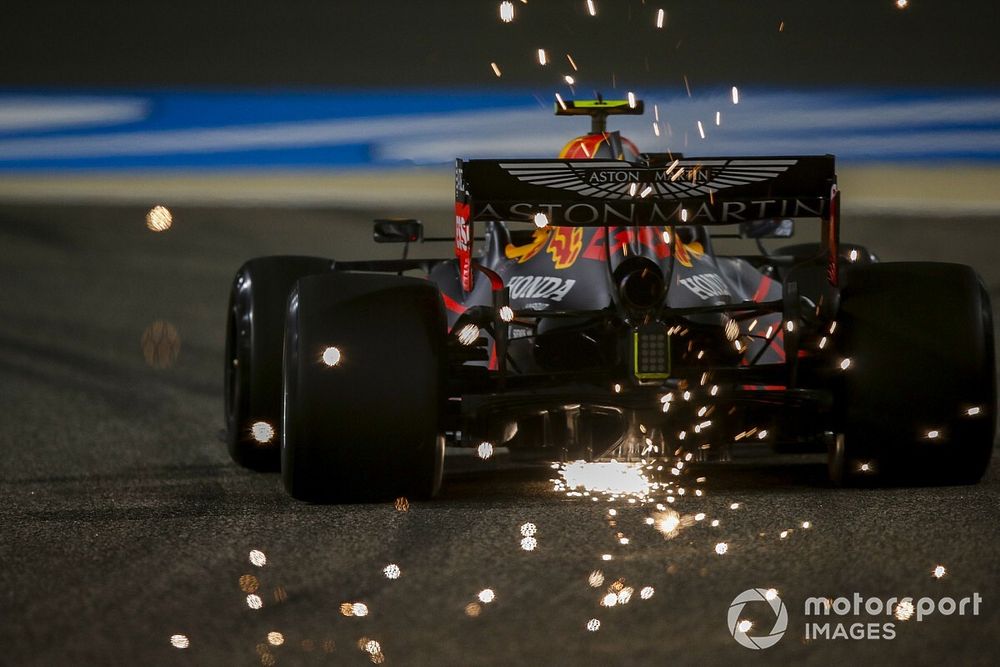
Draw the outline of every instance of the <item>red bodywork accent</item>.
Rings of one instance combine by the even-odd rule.
[[[473,277],[471,264],[473,236],[470,221],[469,223],[470,208],[467,203],[455,202],[455,253],[458,258],[460,277],[463,290],[467,292],[471,291],[473,287]]]
[[[467,308],[450,297],[442,291],[441,293],[444,304],[447,309],[457,314],[463,314]]]
[[[752,298],[753,301],[758,303],[766,299],[773,282],[768,276],[762,276],[762,278],[757,289]]]
[[[840,195],[837,185],[833,184],[831,190],[828,217],[823,220],[823,230],[828,252],[828,282],[836,288],[839,284],[839,270],[838,266],[839,248],[839,209]]]
[[[644,226],[637,231],[633,228],[619,230],[613,235],[614,243],[609,252],[613,255],[635,240],[652,250],[659,259],[670,257],[670,244],[663,240],[662,232],[668,228]],[[601,227],[595,230],[585,251],[582,256],[586,259],[604,261],[606,251],[605,228]]]

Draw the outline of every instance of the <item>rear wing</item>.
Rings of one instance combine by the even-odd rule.
[[[772,217],[818,217],[824,220],[824,243],[831,254],[830,282],[836,284],[837,207],[839,202],[834,156],[722,157],[691,158],[664,154],[643,154],[641,161],[536,159],[518,160],[456,160],[456,254],[459,258],[464,287],[472,289],[471,250],[474,223],[482,221],[532,222],[539,226],[667,226],[691,224],[726,224]]]

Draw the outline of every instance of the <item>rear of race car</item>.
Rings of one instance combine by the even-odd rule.
[[[726,454],[728,444],[743,439],[780,437],[784,443],[820,442],[831,414],[831,390],[803,387],[798,374],[819,375],[831,367],[828,328],[833,320],[832,299],[812,301],[742,258],[715,256],[704,226],[809,216],[823,218],[826,241],[805,263],[833,290],[838,268],[836,242],[836,190],[832,156],[761,158],[686,158],[646,154],[637,162],[587,160],[459,161],[456,167],[456,251],[465,303],[480,303],[452,317],[452,330],[484,332],[467,338],[464,347],[479,347],[485,359],[472,392],[467,384],[461,402],[463,438],[472,443],[481,439],[535,455],[541,449],[551,457],[641,459],[692,450],[700,457]],[[535,226],[538,243],[516,256],[518,265],[472,261],[473,225],[520,221]],[[597,262],[578,261],[555,280],[516,271],[521,261],[550,252],[555,263],[575,236],[578,254]],[[560,295],[558,286],[573,281],[573,287]],[[790,258],[770,258],[770,264],[790,263]],[[780,415],[784,429],[770,426]]]

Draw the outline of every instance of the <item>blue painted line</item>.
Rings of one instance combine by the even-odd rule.
[[[77,170],[375,167],[405,164],[445,164],[455,157],[552,156],[567,139],[586,130],[586,120],[553,118],[550,92],[452,90],[225,91],[12,89],[0,92],[0,173]],[[638,93],[648,101],[645,118],[619,117],[612,122],[647,151],[674,150],[692,155],[834,153],[843,161],[919,162],[941,160],[1000,162],[1000,92],[967,90],[743,90],[739,106],[732,106],[727,89],[701,91],[692,98],[656,91]],[[661,116],[659,137],[652,134],[654,103]],[[696,128],[701,120],[707,136],[702,141]],[[721,111],[722,125],[714,126],[715,111]]]

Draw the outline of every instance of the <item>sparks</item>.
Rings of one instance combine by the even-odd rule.
[[[263,605],[262,599],[258,595],[254,594],[251,594],[246,597],[247,606],[251,609],[255,610],[259,610]]]
[[[720,542],[715,545],[715,552],[719,555],[725,555],[728,551],[728,544],[724,542]]]
[[[737,628],[738,632],[746,634],[753,626],[752,622],[748,620],[744,619],[739,621]]]
[[[570,489],[582,488],[589,491],[623,495],[647,496],[651,488],[650,482],[642,473],[640,464],[621,463],[616,461],[604,462],[595,462],[575,461],[565,465],[560,471],[566,487]]]
[[[840,362],[839,366],[841,370],[847,370],[852,364],[852,360],[849,358],[845,358]]]
[[[521,539],[520,545],[521,549],[525,551],[532,551],[536,548],[537,544],[537,540],[535,537],[527,536]]]
[[[265,554],[259,550],[252,550],[249,554],[249,560],[251,564],[258,567],[262,567],[267,564],[267,559]]]
[[[937,565],[932,572],[932,576],[937,579],[940,579],[945,576],[947,572],[946,568],[942,565]]]
[[[895,608],[894,615],[897,620],[906,621],[912,617],[914,612],[914,606],[912,602],[909,598],[905,598],[897,604]]]
[[[593,618],[588,621],[586,626],[587,630],[591,632],[595,632],[599,630],[601,624],[599,620],[595,618]]]
[[[739,92],[737,87],[733,86],[731,90],[732,99],[732,103],[735,105],[739,103]]]
[[[394,563],[390,563],[383,569],[383,573],[386,578],[392,580],[398,579],[401,575],[401,570],[399,566]]]
[[[271,442],[275,436],[275,430],[273,426],[267,422],[263,421],[253,422],[251,429],[251,434],[254,440],[261,444],[266,444]]]
[[[547,65],[547,55],[544,49],[540,48],[537,51],[537,56],[539,64],[543,66]]]
[[[636,97],[633,91],[628,91],[627,96],[628,104],[630,108],[636,108]]]
[[[322,360],[327,366],[332,367],[336,366],[342,361],[342,354],[339,348],[331,346],[325,349],[322,355]]]
[[[562,110],[566,110],[567,106],[563,99],[559,93],[555,93],[555,97],[557,102]]]
[[[588,582],[590,586],[595,588],[599,587],[603,584],[605,579],[602,570],[595,570],[590,574],[588,578]]]
[[[565,74],[564,79],[567,84],[571,86],[575,84],[575,78],[570,75],[566,75]]]
[[[505,0],[499,4],[499,16],[502,22],[509,23],[513,21],[514,17],[514,5],[509,0]]]
[[[908,8],[909,4],[909,0],[896,0],[895,5],[898,9],[902,10]]]
[[[647,600],[654,596],[655,591],[652,586],[646,586],[640,590],[640,598],[643,600]]]
[[[495,599],[495,592],[491,589],[488,588],[481,590],[477,596],[480,602],[487,604],[492,603]]]
[[[664,9],[660,8],[657,12],[656,17],[656,29],[662,29],[664,25],[665,13]]]
[[[162,232],[168,230],[172,225],[172,215],[167,207],[160,205],[156,205],[149,210],[146,215],[146,226],[150,231],[157,232]]]
[[[499,315],[500,319],[504,322],[509,322],[513,321],[514,317],[514,312],[512,308],[507,305],[503,305],[499,310]]]
[[[536,227],[540,229],[548,226],[549,222],[548,217],[543,213],[539,212],[534,215],[533,220]]]
[[[497,63],[495,62],[491,62],[490,65],[496,77],[501,77],[501,71]]]
[[[472,345],[477,339],[479,335],[479,327],[474,324],[470,323],[463,326],[458,335],[459,342],[463,345],[468,346]]]
[[[190,643],[188,637],[182,634],[175,634],[170,637],[170,641],[171,645],[178,649],[185,649],[189,647]]]
[[[666,509],[663,511],[659,512],[654,515],[654,525],[655,529],[666,537],[671,538],[676,536],[681,526],[681,517],[677,512],[671,509]]]
[[[280,646],[285,642],[284,637],[281,632],[273,631],[267,634],[267,642],[273,646]]]
[[[699,121],[701,120],[697,121],[697,125],[699,133],[701,139],[705,139],[706,137],[703,125],[701,121]]]
[[[594,0],[587,0],[586,3],[588,12],[590,16],[596,16],[596,8]]]
[[[721,113],[720,111],[716,111],[715,118],[715,125],[720,127],[721,123]]]

